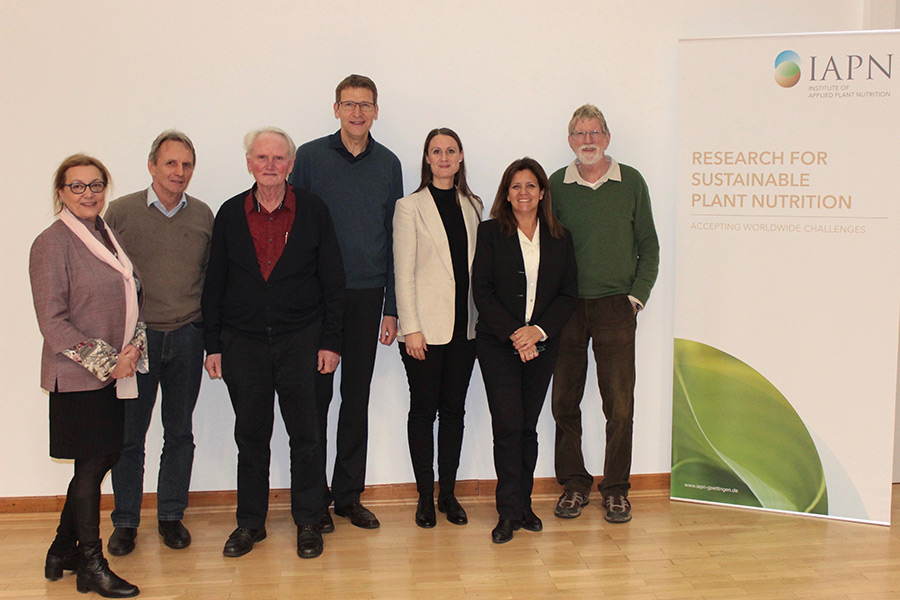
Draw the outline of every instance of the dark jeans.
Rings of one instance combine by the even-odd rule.
[[[524,364],[508,339],[501,341],[493,336],[479,332],[476,337],[478,358],[484,380],[492,422],[494,459],[497,477],[496,506],[501,519],[522,519],[526,508],[530,508],[534,473],[538,452],[537,422],[544,402],[556,359],[558,344],[548,340],[546,349],[536,358]]]
[[[321,324],[316,323],[298,331],[262,339],[252,338],[226,331],[222,333],[222,371],[235,413],[234,435],[238,450],[238,504],[236,514],[238,527],[260,528],[265,525],[268,507],[270,458],[270,445],[274,421],[274,402],[276,392],[283,420],[289,437],[291,486],[291,512],[296,525],[311,525],[317,523],[323,511],[323,490],[318,469],[320,453],[315,383]]]
[[[377,348],[384,294],[383,288],[369,289],[347,289],[344,302],[343,333],[340,368],[341,372],[341,402],[337,428],[336,454],[331,484],[331,494],[328,496],[326,466],[328,409],[332,399],[334,373],[316,376],[316,392],[318,401],[319,431],[322,449],[319,466],[321,484],[324,488],[326,507],[333,499],[336,506],[345,506],[357,501],[364,489],[367,455],[369,395]]]
[[[594,479],[585,468],[582,447],[582,424],[580,404],[583,396],[587,371],[587,351],[589,339],[592,343],[603,410],[606,420],[606,441],[603,480],[597,487],[604,496],[628,493],[632,454],[635,372],[635,342],[636,320],[631,303],[625,294],[596,299],[579,299],[574,314],[561,332],[559,357],[554,371],[552,397],[552,411],[556,424],[555,467],[557,479],[566,489],[589,494]]]
[[[438,445],[438,472],[441,495],[453,494],[462,446],[466,396],[475,360],[475,341],[463,339],[440,345],[428,345],[425,360],[420,361],[408,355],[404,343],[399,344],[400,353],[408,378],[410,393],[410,406],[407,425],[410,454],[419,494],[433,495],[434,485],[434,420],[439,414]]]
[[[125,402],[124,446],[119,460],[112,470],[112,480],[115,499],[115,508],[111,516],[114,527],[139,527],[143,487],[145,456],[145,440],[156,400],[158,389],[162,388],[161,417],[163,429],[163,442],[157,486],[157,518],[162,521],[181,520],[187,506],[194,451],[192,427],[192,415],[200,389],[204,354],[202,327],[189,324],[168,333],[147,328],[149,373],[137,375],[139,396],[137,400]]]

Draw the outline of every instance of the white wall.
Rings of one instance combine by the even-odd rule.
[[[611,155],[642,170],[650,187],[662,250],[660,278],[639,324],[634,473],[670,471],[673,221],[676,133],[676,43],[679,38],[862,29],[866,2],[684,0],[517,2],[322,2],[274,0],[254,8],[246,2],[0,1],[0,179],[7,215],[0,223],[0,333],[0,497],[61,494],[72,469],[47,458],[47,398],[38,386],[40,339],[32,309],[27,274],[28,249],[35,236],[52,221],[50,176],[61,158],[83,150],[104,160],[115,178],[114,196],[147,186],[146,156],[150,142],[164,128],[177,127],[191,135],[198,149],[198,167],[189,191],[215,207],[252,183],[244,165],[241,138],[248,129],[269,124],[286,128],[298,143],[336,130],[331,108],[334,85],[351,71],[370,75],[379,86],[381,112],[372,134],[398,154],[405,170],[405,190],[415,188],[424,134],[435,126],[451,126],[463,137],[472,188],[491,204],[500,173],[511,160],[527,154],[538,159],[550,171],[571,161],[564,130],[574,107],[592,101],[605,111],[612,131]],[[406,380],[396,347],[380,349],[372,391],[369,484],[412,481],[405,439]],[[197,448],[192,490],[234,489],[236,452],[232,436],[233,415],[224,384],[205,380],[194,418]],[[460,478],[493,478],[489,416],[478,368],[471,384]],[[585,402],[586,453],[595,474],[602,464],[602,418],[593,376]],[[272,487],[288,487],[287,443],[279,424],[273,443]],[[536,475],[552,476],[553,426],[547,405],[540,424],[541,453]],[[148,447],[147,490],[154,490],[160,431],[154,423]]]

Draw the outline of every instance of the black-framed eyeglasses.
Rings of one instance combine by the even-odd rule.
[[[375,109],[375,104],[370,102],[341,101],[338,106],[345,112],[354,112],[357,107],[364,113],[372,113]]]
[[[106,181],[94,181],[88,184],[78,181],[68,184],[64,184],[64,187],[68,187],[73,194],[81,195],[89,188],[92,193],[100,193],[104,191],[108,184]]]

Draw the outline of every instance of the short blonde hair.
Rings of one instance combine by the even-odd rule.
[[[65,187],[66,174],[70,168],[81,166],[92,166],[98,169],[104,182],[108,185],[113,184],[108,170],[100,160],[82,153],[78,153],[70,156],[63,160],[56,170],[53,179],[53,204],[54,214],[61,213],[64,205],[58,194]]]
[[[568,126],[568,135],[574,135],[577,123],[583,120],[593,119],[597,119],[601,122],[602,133],[606,134],[610,132],[603,114],[596,106],[589,104],[585,104],[575,110]]]

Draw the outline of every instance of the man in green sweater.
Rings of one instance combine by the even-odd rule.
[[[632,453],[635,371],[635,336],[637,315],[647,302],[658,273],[659,249],[647,185],[638,171],[605,155],[611,136],[602,112],[590,103],[576,109],[569,124],[568,141],[577,159],[549,177],[555,215],[572,232],[578,269],[579,300],[574,314],[560,334],[560,351],[553,377],[552,410],[556,424],[555,465],[557,480],[565,489],[554,512],[560,518],[576,518],[588,501],[594,478],[585,468],[582,446],[581,404],[587,372],[587,349],[590,341],[595,359],[603,412],[607,421],[603,479],[598,486],[609,523],[623,523],[632,519],[628,495]]]
[[[203,329],[200,300],[208,259],[214,216],[208,205],[184,193],[193,175],[196,159],[193,143],[184,133],[168,129],[159,135],[152,145],[147,164],[153,181],[147,189],[121,197],[110,204],[104,219],[119,234],[125,249],[140,274],[143,296],[143,318],[147,325],[149,372],[138,377],[138,399],[125,403],[124,446],[119,460],[111,471],[116,506],[111,516],[115,529],[108,542],[108,551],[114,555],[123,555],[133,551],[139,523],[143,488],[145,439],[160,386],[162,391],[163,444],[157,488],[158,530],[168,548],[181,549],[190,545],[191,535],[181,522],[187,504],[194,452],[192,416],[200,388],[203,363]]]

